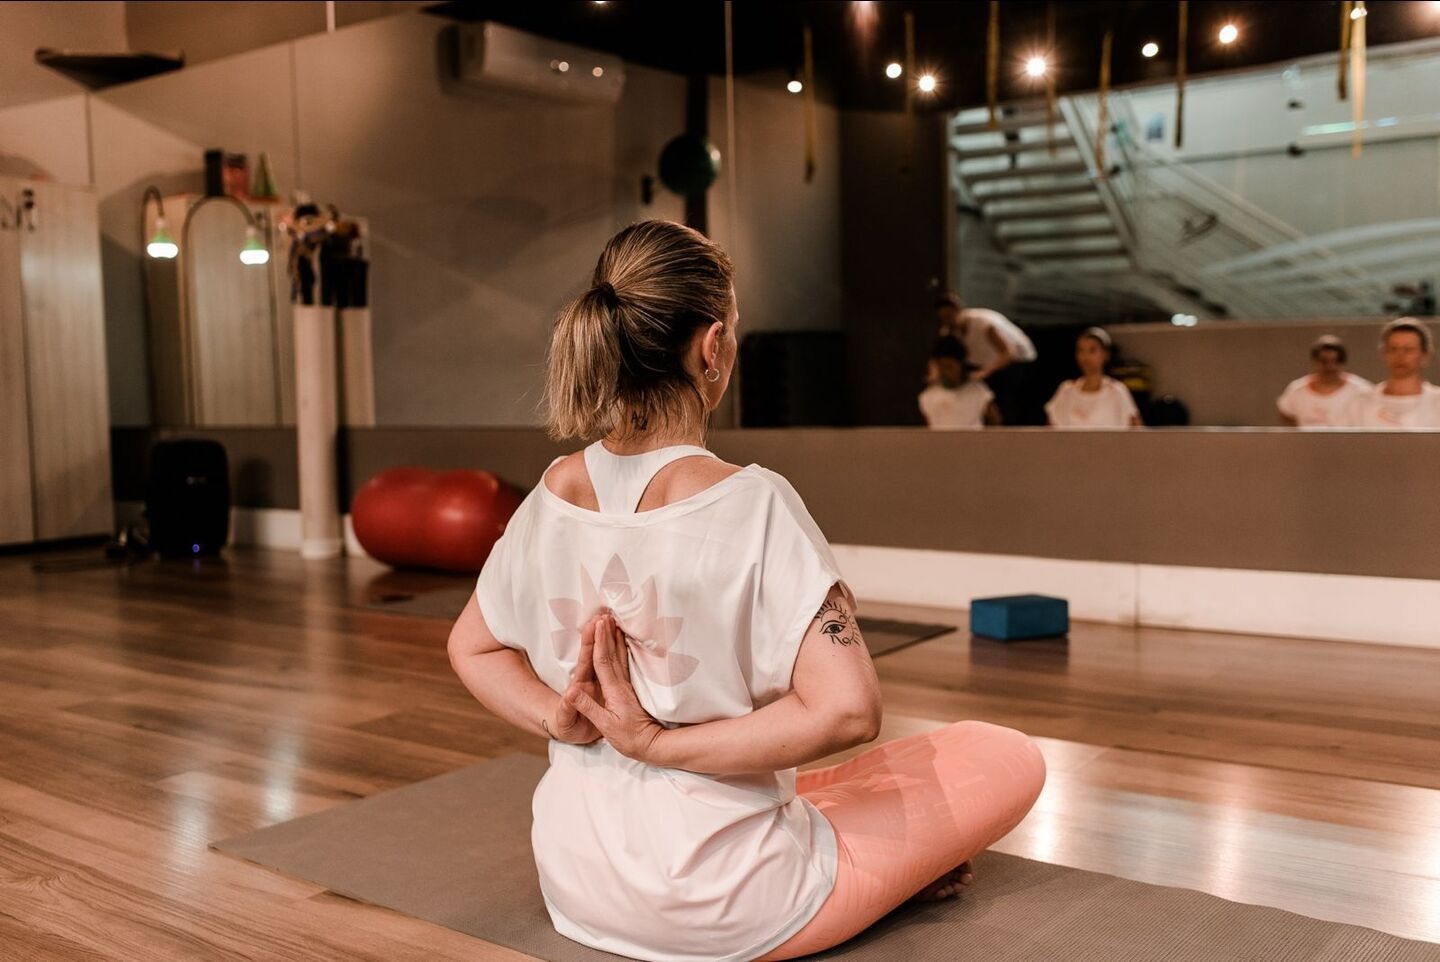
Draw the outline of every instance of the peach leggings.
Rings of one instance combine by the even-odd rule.
[[[836,766],[797,773],[797,789],[829,819],[837,838],[838,862],[835,888],[814,917],[787,941],[761,958],[768,960],[790,959],[830,948],[859,933],[932,882],[1005,836],[1023,819],[1038,798],[1045,780],[1045,764],[1036,744],[1019,731],[979,721],[961,721],[938,730],[885,743]]]

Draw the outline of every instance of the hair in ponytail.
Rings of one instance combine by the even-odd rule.
[[[556,319],[547,362],[547,428],[551,437],[591,439],[609,434],[684,426],[691,419],[708,415],[703,393],[684,366],[684,357],[695,331],[717,322],[728,323],[733,306],[733,267],[727,254],[698,232],[674,222],[651,220],[627,227],[608,242],[594,269],[591,288],[563,308]]]

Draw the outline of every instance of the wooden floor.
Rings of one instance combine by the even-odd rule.
[[[395,574],[366,559],[305,563],[289,552],[236,551],[223,560],[60,572],[34,571],[35,556],[0,556],[0,959],[376,959],[496,960],[529,958],[207,851],[207,842],[439,774],[515,749],[542,753],[545,746],[486,715],[451,675],[444,651],[447,623],[354,608],[361,599],[454,579]],[[1068,642],[1001,645],[950,634],[877,659],[888,711],[883,739],[970,717],[1010,725],[1036,735],[1050,766],[1046,790],[1030,816],[997,850],[1440,941],[1440,651],[1079,625]],[[964,622],[960,612],[867,603],[867,615]]]

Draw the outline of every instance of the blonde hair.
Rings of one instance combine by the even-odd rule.
[[[684,356],[695,331],[717,323],[728,323],[733,305],[733,266],[727,254],[697,231],[671,221],[649,220],[624,228],[608,242],[595,267],[591,288],[563,308],[557,316],[547,360],[546,404],[548,433],[556,440],[575,437],[587,440],[617,432],[624,434],[664,427],[689,427],[697,399],[703,427],[709,420],[704,394],[684,365]]]

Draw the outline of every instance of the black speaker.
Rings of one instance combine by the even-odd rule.
[[[191,557],[217,554],[229,538],[230,491],[226,450],[220,442],[204,439],[172,439],[155,442],[150,451],[150,468],[146,491],[146,515],[149,523],[151,544],[163,558]]]
[[[747,427],[815,426],[838,426],[850,423],[843,333],[827,331],[757,331],[744,335],[740,353],[741,425]]]

